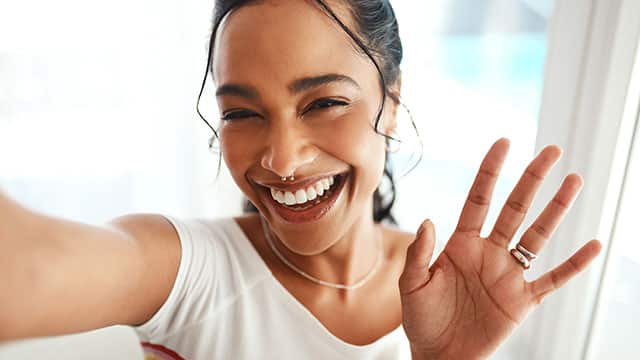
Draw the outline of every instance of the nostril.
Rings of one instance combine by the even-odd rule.
[[[263,168],[272,172],[281,178],[289,176],[298,169],[313,163],[319,155],[319,150],[314,146],[310,144],[294,143],[289,142],[285,143],[279,142],[271,142],[267,147],[261,157],[260,163]]]

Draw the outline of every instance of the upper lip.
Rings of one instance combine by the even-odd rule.
[[[284,182],[280,179],[274,181],[260,180],[252,179],[252,181],[261,186],[271,188],[277,190],[287,191],[294,192],[300,189],[303,189],[315,183],[320,180],[345,173],[346,172],[335,172],[322,175],[317,175],[309,177],[305,177],[300,179],[296,178],[292,181]]]

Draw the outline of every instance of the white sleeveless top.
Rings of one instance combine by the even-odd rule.
[[[176,229],[180,239],[182,250],[180,265],[173,287],[166,301],[148,322],[134,328],[140,339],[148,359],[182,359],[193,360],[208,359],[411,359],[409,344],[402,325],[371,344],[360,346],[347,343],[335,336],[275,278],[237,223],[231,218],[209,220],[201,219],[180,219],[164,215]]]

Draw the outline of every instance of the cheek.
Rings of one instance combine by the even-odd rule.
[[[348,163],[355,169],[355,187],[362,187],[362,191],[367,193],[372,192],[376,189],[382,175],[384,167],[385,151],[385,142],[383,136],[375,132],[373,125],[373,120],[368,120],[369,118],[373,119],[376,115],[366,116],[361,115],[359,116],[354,115],[352,116],[347,116],[339,121],[335,122],[330,134],[326,134],[325,138],[331,140],[327,144],[327,148],[332,149],[333,153],[332,155]],[[361,190],[357,188],[354,190]]]
[[[220,131],[220,146],[223,159],[232,177],[240,189],[248,196],[253,192],[245,177],[248,170],[255,162],[256,154],[259,150],[256,146],[259,143],[251,139],[251,136],[247,136],[247,133],[243,131],[238,131],[231,129],[226,129],[224,126]]]
[[[230,169],[246,167],[252,160],[260,150],[262,144],[261,140],[264,136],[264,132],[261,126],[249,121],[236,124],[223,125],[219,131],[221,148],[225,161]]]
[[[341,153],[345,155],[354,166],[362,166],[369,167],[374,165],[379,162],[383,162],[384,150],[384,138],[376,133],[373,128],[367,124],[366,126],[358,125],[360,126],[348,125],[339,127],[331,138],[334,148],[339,149]]]

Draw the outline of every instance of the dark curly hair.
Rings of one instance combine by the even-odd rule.
[[[396,94],[392,93],[390,85],[395,84],[400,78],[400,65],[403,55],[403,50],[397,20],[393,9],[388,0],[343,0],[353,18],[356,28],[354,32],[341,21],[332,9],[322,0],[312,0],[334,21],[340,26],[356,45],[356,49],[371,60],[378,72],[382,91],[381,103],[375,121],[374,130],[389,142],[395,139],[379,131],[378,125],[382,115],[387,96],[399,105],[400,99]],[[389,160],[388,154],[386,154],[383,174],[387,184],[381,183],[373,194],[373,218],[375,222],[387,221],[396,225],[392,210],[396,197],[396,188],[392,169]],[[211,63],[213,56],[213,44],[220,24],[227,14],[240,7],[259,0],[216,0],[212,24],[213,26],[209,43],[209,51],[205,76],[203,80],[198,102],[203,91],[207,75],[211,71]],[[244,200],[243,208],[244,212],[257,212],[255,207],[249,200]],[[197,109],[199,115],[206,124],[214,133],[213,139],[217,139],[218,133]],[[222,161],[219,157],[218,170]]]

